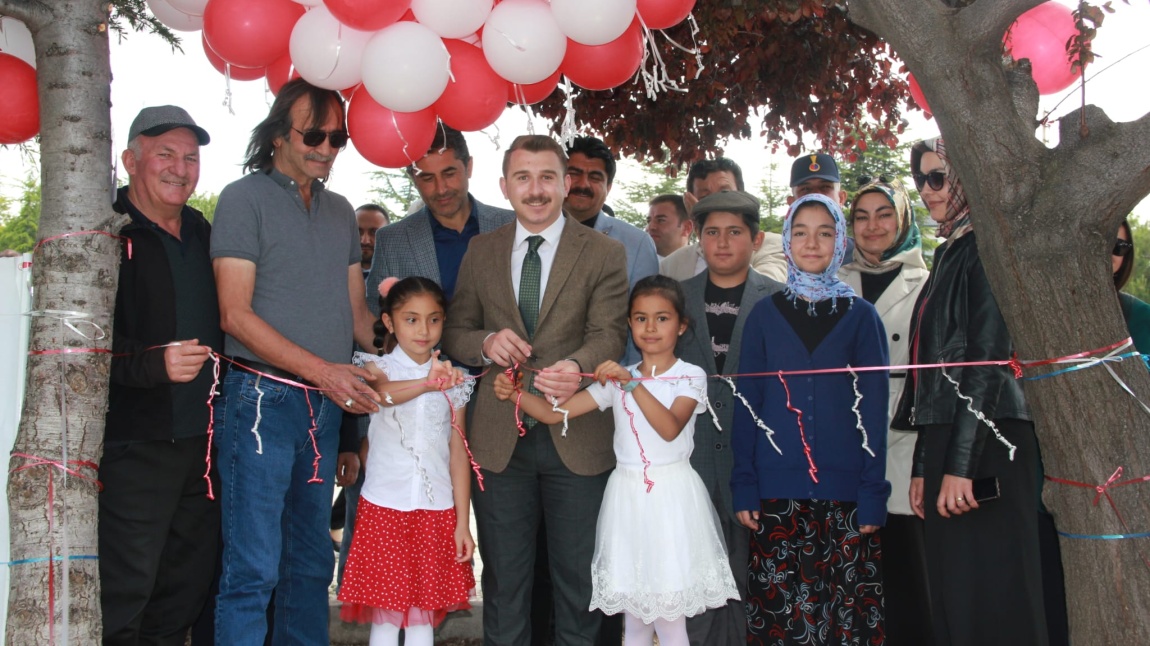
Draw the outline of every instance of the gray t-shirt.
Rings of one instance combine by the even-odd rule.
[[[251,306],[254,312],[289,340],[326,361],[337,363],[350,363],[353,343],[353,319],[348,289],[348,266],[359,265],[361,253],[353,208],[346,198],[326,190],[318,180],[313,182],[310,214],[305,208],[296,183],[285,175],[274,170],[269,173],[252,173],[228,185],[220,195],[214,217],[211,242],[211,258],[239,258],[256,263],[256,277]],[[228,334],[225,339],[225,353],[259,361],[263,360]]]

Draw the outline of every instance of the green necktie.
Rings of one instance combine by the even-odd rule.
[[[519,288],[518,303],[529,341],[533,338],[538,317],[540,298],[540,288],[542,268],[538,249],[545,239],[541,236],[535,235],[527,237],[528,249],[523,261]],[[534,373],[524,369],[524,380],[529,393],[542,395],[534,386]],[[537,424],[537,420],[524,414],[524,425],[528,428],[532,428]]]
[[[542,268],[538,249],[544,240],[542,236],[535,235],[527,237],[528,250],[523,260],[518,298],[519,309],[524,323],[529,340],[533,337],[538,316],[540,296],[540,287]]]

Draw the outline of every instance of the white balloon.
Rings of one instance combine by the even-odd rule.
[[[323,6],[323,0],[293,0],[297,3],[306,6],[310,7],[314,7]]]
[[[193,16],[203,16],[208,0],[167,0],[168,4],[173,8],[183,13]]]
[[[548,3],[544,0],[504,0],[492,10],[483,30],[482,47],[487,61],[498,74],[510,82],[525,85],[539,82],[551,76],[559,67],[566,51],[567,39],[559,27]]]
[[[203,16],[195,16],[187,14],[176,9],[166,0],[146,0],[147,5],[158,20],[172,30],[188,32],[202,30],[203,26]]]
[[[364,52],[362,74],[364,87],[379,104],[396,112],[416,112],[433,104],[443,92],[449,80],[449,57],[443,42],[433,31],[416,22],[404,21],[389,26],[376,33],[368,43]]]
[[[317,7],[301,17],[294,27],[290,38],[289,49],[292,62],[301,77],[317,87],[334,90],[342,90],[359,84],[362,79],[362,60],[365,47],[374,34],[353,29],[341,24],[326,7]]]
[[[567,37],[576,42],[590,46],[600,45],[613,41],[622,35],[634,19],[636,14],[636,0],[551,0],[551,9],[560,28]]]
[[[17,57],[35,68],[36,64],[33,40],[30,32],[24,23],[14,18],[8,17],[0,17],[0,52]]]
[[[461,39],[476,32],[484,23],[492,10],[494,0],[412,0],[411,10],[418,21],[443,38]]]

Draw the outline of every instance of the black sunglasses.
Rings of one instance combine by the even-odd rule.
[[[1133,247],[1132,242],[1126,240],[1118,239],[1115,243],[1112,254],[1117,257],[1125,257],[1132,251]]]
[[[876,177],[869,175],[860,175],[857,180],[858,188],[861,188],[870,184],[873,182],[877,182],[883,184],[891,184],[889,179],[885,174],[881,174]]]
[[[335,130],[328,132],[322,130],[316,129],[304,131],[291,127],[292,130],[302,135],[302,141],[306,146],[313,147],[320,146],[326,138],[333,148],[339,149],[345,147],[349,139],[348,133],[344,130]]]
[[[913,173],[913,179],[916,186],[917,190],[921,191],[925,185],[929,185],[935,191],[941,190],[946,180],[946,172],[937,170],[925,174]]]

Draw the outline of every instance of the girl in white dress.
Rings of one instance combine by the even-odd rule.
[[[632,337],[643,361],[627,369],[610,360],[595,368],[595,382],[563,404],[570,417],[613,407],[615,424],[614,448],[618,463],[608,482],[599,515],[592,569],[593,588],[590,608],[609,614],[625,613],[625,646],[650,646],[657,632],[660,646],[687,646],[686,618],[738,599],[716,514],[703,483],[688,461],[693,448],[694,417],[705,410],[706,374],[701,368],[677,359],[673,354],[677,339],[687,328],[683,293],[677,281],[658,275],[639,280],[632,291],[629,318]],[[523,412],[546,424],[562,424],[564,415],[553,404],[520,388],[520,380],[503,374],[495,382],[496,395],[502,399],[518,398]]]
[[[358,352],[354,358],[376,377],[372,384],[383,399],[379,411],[371,415],[365,463],[366,474],[358,509],[357,524],[339,596],[343,620],[371,622],[370,646],[395,646],[403,627],[407,646],[432,646],[434,629],[449,612],[468,608],[469,593],[475,586],[470,563],[475,546],[469,530],[470,476],[468,458],[460,433],[472,385],[460,370],[438,359],[437,347],[444,323],[446,299],[440,287],[429,279],[414,277],[395,282],[393,278],[381,284],[382,322],[397,346],[383,357]]]

